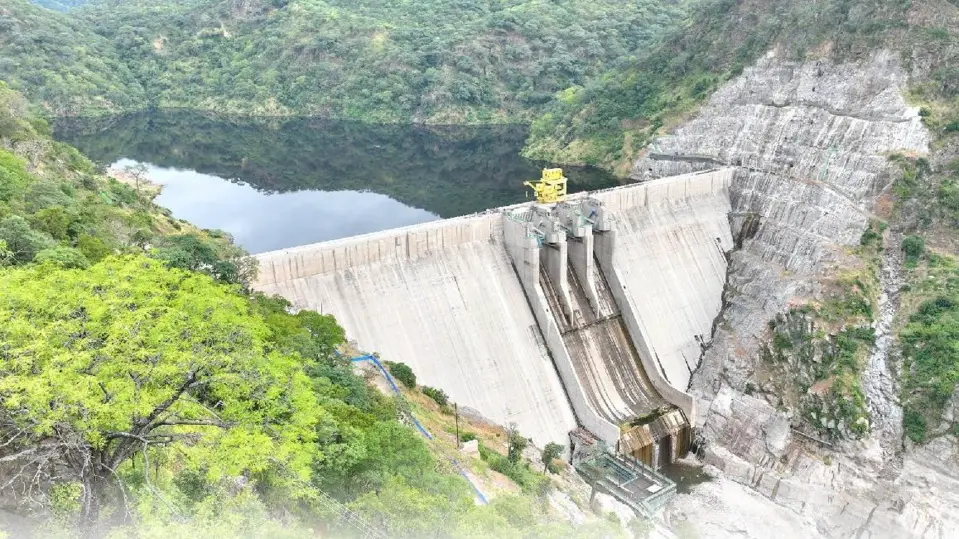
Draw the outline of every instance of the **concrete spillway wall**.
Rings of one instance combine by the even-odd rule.
[[[549,355],[547,342],[563,338],[551,315],[539,321],[550,307],[541,287],[523,288],[524,279],[538,279],[540,256],[515,266],[507,251],[537,239],[503,232],[516,224],[499,211],[485,213],[258,255],[261,273],[254,288],[286,297],[297,306],[333,314],[362,349],[379,352],[385,360],[409,363],[422,384],[443,388],[455,401],[476,409],[498,423],[514,422],[538,444],[568,441],[567,433],[579,423],[606,440],[618,438],[620,428],[591,410],[584,386],[576,384],[571,359]],[[699,338],[708,338],[712,322],[719,311],[725,274],[724,250],[733,246],[727,220],[729,171],[721,170],[631,185],[591,194],[613,212],[617,230],[615,247],[603,247],[597,236],[596,254],[649,379],[666,400],[682,408],[692,422],[695,411],[685,390],[690,368],[698,359]]]
[[[297,306],[333,314],[362,349],[379,352],[384,360],[409,363],[421,384],[443,388],[458,403],[474,408],[499,424],[514,422],[540,446],[548,442],[567,443],[569,431],[577,424],[503,243],[502,218],[499,212],[442,221],[259,255],[261,269],[256,289],[285,296]]]
[[[646,369],[655,384],[654,370],[662,374],[672,388],[685,391],[701,356],[702,346],[710,340],[713,322],[720,313],[727,268],[726,253],[734,247],[729,221],[730,205],[729,190],[733,177],[733,169],[722,169],[705,173],[684,175],[643,183],[632,189],[614,189],[594,194],[614,216],[615,248],[597,246],[598,257],[614,294],[623,310],[624,320],[642,358],[654,360],[657,369]]]

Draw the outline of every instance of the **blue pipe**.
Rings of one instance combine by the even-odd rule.
[[[401,394],[400,390],[389,373],[377,358],[372,355],[364,355],[351,358],[351,362],[356,363],[366,361],[372,361],[377,368],[389,383],[394,392],[398,395]],[[475,494],[484,505],[488,504],[488,501],[483,494],[462,467],[456,459],[450,459],[459,472],[467,481],[473,489]],[[411,412],[410,417],[418,431],[429,440],[433,440],[432,436],[420,423]],[[337,356],[343,356],[339,351],[334,350]]]

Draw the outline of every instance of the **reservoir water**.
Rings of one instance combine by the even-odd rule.
[[[437,219],[464,215],[525,200],[524,180],[535,180],[549,164],[530,161],[519,155],[526,136],[526,129],[514,126],[460,127],[386,126],[310,119],[264,120],[206,117],[190,112],[164,112],[108,118],[63,120],[54,125],[57,138],[73,145],[100,165],[122,167],[143,162],[151,180],[164,186],[156,202],[199,227],[226,231],[243,247],[254,253],[340,238]],[[599,189],[616,185],[616,179],[597,169],[564,167],[571,192]]]

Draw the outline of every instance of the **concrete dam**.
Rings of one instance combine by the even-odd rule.
[[[261,254],[257,290],[287,297],[295,306],[334,315],[361,349],[378,352],[383,359],[410,364],[422,384],[443,388],[452,399],[501,424],[514,423],[540,447],[551,441],[569,445],[571,431],[584,429],[616,450],[658,468],[686,451],[696,416],[695,401],[685,392],[722,306],[728,251],[732,249],[729,190],[733,169],[720,169],[574,195],[554,205],[526,203],[467,216]]]

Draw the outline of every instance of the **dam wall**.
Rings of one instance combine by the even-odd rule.
[[[521,204],[500,210],[257,255],[261,268],[255,289],[282,295],[298,307],[334,315],[361,349],[380,353],[384,360],[408,363],[422,384],[443,388],[454,401],[477,410],[498,424],[514,423],[540,447],[548,442],[567,443],[569,431],[581,424],[606,441],[620,436],[620,427],[602,416],[591,404],[599,397],[578,379],[573,359],[559,351],[567,348],[539,276],[544,266],[552,270],[558,282],[574,280],[577,274],[589,275],[589,259],[579,260],[580,246],[572,246],[572,272],[563,264],[549,264],[557,254],[540,247],[539,240],[518,227],[505,213],[535,209],[533,204]],[[726,265],[724,252],[733,246],[728,221],[730,171],[723,169],[571,196],[570,200],[597,199],[607,209],[594,228],[616,232],[597,232],[594,238],[596,259],[622,317],[622,322],[651,383],[666,401],[681,408],[691,422],[696,420],[691,398],[684,392],[700,354],[701,342],[709,339],[712,323],[721,308]],[[593,287],[583,281],[583,303],[597,302],[595,278]],[[558,303],[557,310],[570,311],[570,299]]]
[[[436,222],[259,255],[261,274],[256,289],[282,295],[297,306],[335,315],[351,339],[355,339],[361,349],[379,353],[384,360],[410,364],[420,384],[443,388],[452,400],[480,411],[486,417],[501,424],[516,422],[522,432],[541,446],[549,442],[568,444],[568,433],[577,423],[503,243],[502,218],[497,212]]]
[[[592,194],[612,215],[615,241],[598,235],[596,251],[613,293],[623,312],[624,321],[643,360],[652,360],[656,368],[646,370],[661,392],[669,391],[653,373],[658,371],[671,387],[686,392],[693,371],[697,368],[703,347],[711,337],[713,322],[720,313],[728,263],[726,255],[734,246],[729,220],[730,206],[729,190],[733,177],[733,169],[721,169],[705,173],[684,175],[643,183],[631,189],[613,189]]]

